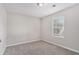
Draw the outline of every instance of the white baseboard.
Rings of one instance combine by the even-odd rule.
[[[7,47],[16,45],[28,43],[36,41],[39,41],[41,39],[37,40],[39,39],[35,40],[33,40],[22,42],[20,42],[15,44],[7,45]]]
[[[51,44],[57,45],[58,46],[69,50],[74,52],[79,53],[79,51],[68,47],[64,46],[54,42],[51,42],[47,40],[42,40]]]

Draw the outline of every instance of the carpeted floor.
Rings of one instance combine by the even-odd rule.
[[[63,48],[57,46],[43,41],[38,41],[30,43],[29,43],[17,45],[13,46],[7,47],[6,52],[5,50],[4,55],[77,55],[78,53],[73,52]]]

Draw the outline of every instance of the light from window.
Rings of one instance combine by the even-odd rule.
[[[54,30],[54,35],[57,36],[64,36],[64,16],[58,16],[54,18],[54,28],[53,26]]]

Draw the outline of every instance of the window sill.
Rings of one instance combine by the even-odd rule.
[[[64,36],[54,36],[57,38],[64,38]]]

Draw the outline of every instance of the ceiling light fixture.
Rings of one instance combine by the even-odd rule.
[[[54,5],[53,3],[52,7],[56,7],[55,3]]]
[[[43,3],[37,3],[37,6],[42,7],[43,5]]]
[[[52,6],[52,7],[56,7],[55,1]]]

